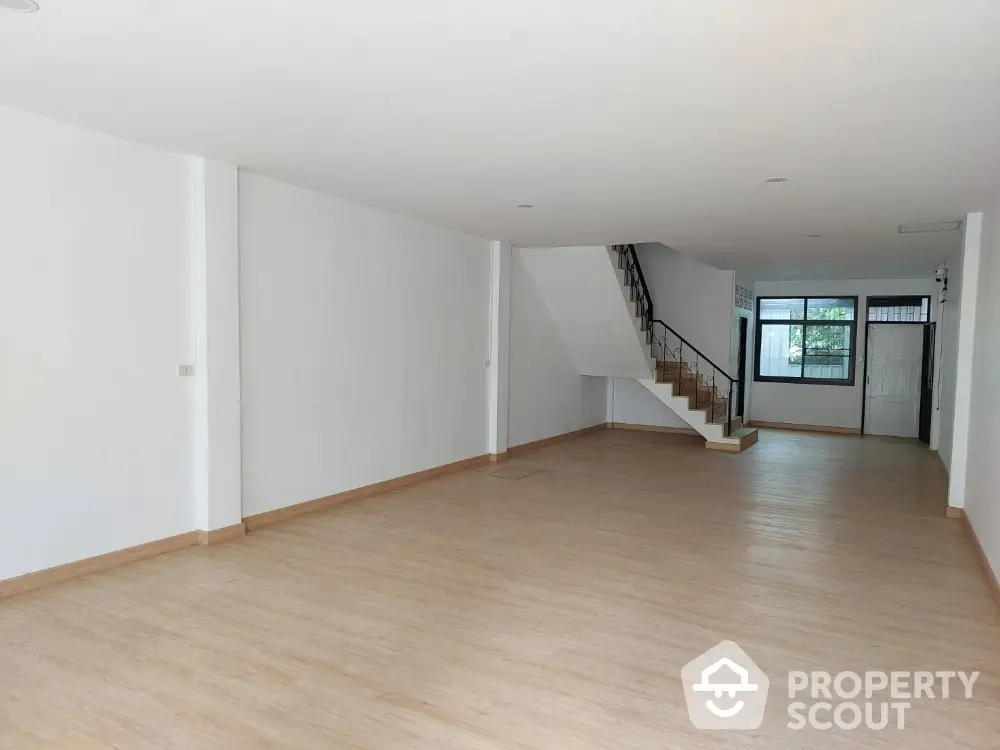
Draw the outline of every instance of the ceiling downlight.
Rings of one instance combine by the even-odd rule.
[[[38,4],[32,0],[0,0],[0,9],[8,10],[20,13],[33,13],[39,10]]]

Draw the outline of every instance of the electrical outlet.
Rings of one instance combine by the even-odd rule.
[[[182,377],[188,377],[194,375],[194,365],[180,365],[178,368],[178,375]]]

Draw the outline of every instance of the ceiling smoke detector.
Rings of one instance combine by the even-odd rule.
[[[0,8],[21,13],[30,13],[37,12],[39,8],[38,4],[32,0],[0,0]]]

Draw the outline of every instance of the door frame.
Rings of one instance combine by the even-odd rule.
[[[738,369],[737,374],[739,385],[739,395],[737,416],[745,419],[746,395],[746,387],[747,379],[746,374],[747,368],[749,325],[748,317],[743,316],[739,316],[738,329],[738,361],[737,365]]]
[[[930,315],[931,305],[930,306],[931,295],[881,295],[873,294],[866,297],[864,316],[865,320],[864,333],[864,359],[861,395],[861,424],[860,431],[861,435],[865,436],[868,377],[870,329],[871,324],[884,325],[903,325],[936,326],[936,322],[926,321],[869,321],[869,312],[868,299],[874,298],[880,300],[897,300],[928,299],[928,319]],[[920,412],[924,411],[924,389],[921,388]],[[922,361],[926,361],[927,352],[922,350]],[[926,336],[923,346],[926,350]],[[929,398],[933,399],[933,392]]]
[[[934,374],[936,364],[935,357],[937,342],[937,321],[925,324],[924,335],[924,349],[922,355],[922,365],[921,376],[922,380],[920,410],[918,425],[918,439],[929,447],[931,438],[931,428],[933,424]],[[925,387],[929,381],[930,388]],[[924,441],[924,434],[928,436]]]

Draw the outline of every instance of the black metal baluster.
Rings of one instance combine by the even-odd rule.
[[[695,361],[694,383],[695,397],[695,408],[698,409],[700,402],[699,394],[700,376],[700,353],[696,352]]]

